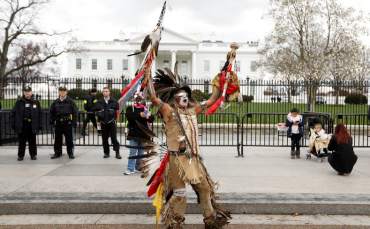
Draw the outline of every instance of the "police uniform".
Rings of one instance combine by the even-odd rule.
[[[67,152],[70,159],[74,159],[74,154],[73,131],[73,127],[76,127],[76,123],[78,111],[77,107],[73,100],[68,97],[62,100],[59,98],[55,100],[52,104],[50,108],[51,121],[52,125],[55,125],[55,135],[54,150],[54,154],[50,159],[58,158],[62,156],[62,152],[63,136],[64,135],[66,143],[67,148]]]
[[[36,140],[36,136],[37,132],[41,129],[42,117],[41,109],[39,101],[33,99],[32,96],[29,100],[23,96],[22,98],[18,100],[12,110],[11,123],[12,127],[18,135],[18,143],[19,141],[18,150],[18,160],[22,161],[25,155],[26,141],[29,145],[29,153],[32,160],[36,160],[37,152]],[[22,91],[31,91],[31,87],[27,87]]]
[[[104,153],[104,158],[108,158],[110,156],[108,140],[110,136],[113,147],[113,149],[116,153],[116,158],[121,159],[120,152],[119,154],[120,145],[117,139],[116,115],[116,113],[119,109],[119,105],[115,99],[109,98],[107,101],[103,98],[98,101],[95,107],[97,117],[101,125],[102,137]]]
[[[96,120],[95,115],[93,112],[93,108],[94,108],[97,102],[96,96],[90,95],[86,97],[86,98],[84,101],[84,108],[87,114],[86,117],[83,122],[83,126],[81,132],[82,135],[86,135],[86,127],[88,123],[89,122],[91,121],[92,122],[94,127],[97,129],[97,124]]]

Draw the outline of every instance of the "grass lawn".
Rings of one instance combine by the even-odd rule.
[[[266,115],[254,115],[247,123],[273,123],[284,122],[286,115],[292,107],[296,107],[302,112],[307,111],[307,104],[295,104],[285,102],[277,103],[248,103],[244,102],[240,103],[236,102],[232,102],[225,105],[226,109],[219,109],[217,115],[209,116],[205,116],[203,115],[199,117],[199,121],[203,123],[236,123],[239,116],[241,122],[245,113],[266,113]],[[336,119],[337,114],[345,114],[346,123],[361,123],[364,116],[353,116],[351,115],[366,114],[368,109],[368,105],[343,105],[321,104],[315,106],[315,112],[321,112],[330,113],[332,118]],[[2,104],[2,109],[6,110],[10,109],[14,106],[16,99],[10,99],[6,100],[0,100]],[[74,100],[80,111],[84,111],[83,106],[83,100]],[[46,100],[40,100],[41,106],[45,109],[49,108],[49,102]],[[222,113],[228,113],[226,114],[220,114]]]

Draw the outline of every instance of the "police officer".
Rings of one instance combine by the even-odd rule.
[[[12,117],[11,123],[12,127],[18,135],[18,139],[19,143],[18,148],[18,161],[22,161],[25,155],[26,141],[29,145],[29,153],[32,161],[37,159],[36,133],[41,129],[42,117],[41,109],[39,101],[33,99],[31,87],[28,86],[23,89],[23,96],[18,100],[12,110]]]
[[[83,122],[83,126],[81,131],[81,135],[85,136],[86,134],[86,128],[87,124],[91,121],[92,122],[94,127],[97,128],[97,124],[96,120],[95,115],[93,112],[93,109],[97,102],[96,96],[97,92],[98,91],[94,88],[90,90],[90,95],[88,95],[84,101],[84,108],[87,114]],[[97,132],[100,133],[100,131]]]
[[[110,156],[108,138],[110,137],[113,145],[113,149],[116,153],[116,158],[121,159],[120,153],[119,151],[120,147],[119,143],[117,139],[116,114],[119,108],[119,106],[116,100],[110,97],[110,89],[107,87],[103,87],[103,98],[98,101],[95,107],[96,115],[101,125],[102,137],[104,153],[104,158],[109,158]]]
[[[61,86],[63,87],[59,87],[59,98],[55,100],[52,104],[50,108],[50,120],[52,125],[55,125],[55,134],[54,151],[54,155],[50,158],[53,159],[58,158],[62,156],[62,151],[63,135],[64,135],[66,143],[67,148],[67,152],[70,159],[74,159],[74,157],[73,128],[76,127],[76,122],[78,113],[78,109],[76,105],[73,100],[67,97],[67,91],[66,87]]]

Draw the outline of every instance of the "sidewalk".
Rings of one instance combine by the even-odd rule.
[[[246,213],[259,214],[290,214],[296,212],[307,214],[370,214],[370,152],[368,148],[355,150],[359,158],[353,172],[350,176],[337,176],[328,163],[324,163],[314,160],[290,160],[288,148],[263,148],[251,147],[245,148],[245,158],[235,158],[235,148],[219,147],[203,147],[201,150],[210,174],[220,185],[219,192],[223,203],[235,213],[242,214]],[[38,161],[31,161],[27,155],[24,161],[19,163],[16,159],[17,147],[0,147],[0,214],[52,214],[56,213],[107,214],[145,214],[153,211],[149,199],[145,197],[146,185],[146,180],[141,179],[139,175],[127,176],[122,175],[126,167],[128,150],[122,149],[123,160],[118,160],[113,157],[107,159],[103,159],[102,147],[77,147],[75,151],[76,159],[71,161],[64,153],[63,159],[49,160],[53,147],[38,147]],[[189,214],[199,212],[195,204],[190,204]],[[194,194],[189,190],[189,203],[195,203]]]

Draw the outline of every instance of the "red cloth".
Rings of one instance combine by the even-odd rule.
[[[220,85],[220,90],[223,91],[224,85],[226,82],[226,73],[229,72],[231,72],[231,68],[229,67],[232,65],[229,65],[227,72],[226,71],[222,71],[219,79]],[[239,89],[239,86],[234,84],[233,83],[229,81],[228,84],[226,91],[226,94],[229,95],[233,93]],[[230,68],[230,71],[229,70]]]
[[[163,180],[163,176],[162,176],[167,165],[169,161],[169,153],[167,152],[162,160],[159,168],[156,172],[155,177],[154,177],[152,182],[149,187],[147,192],[147,196],[150,197],[155,194],[160,184]]]

